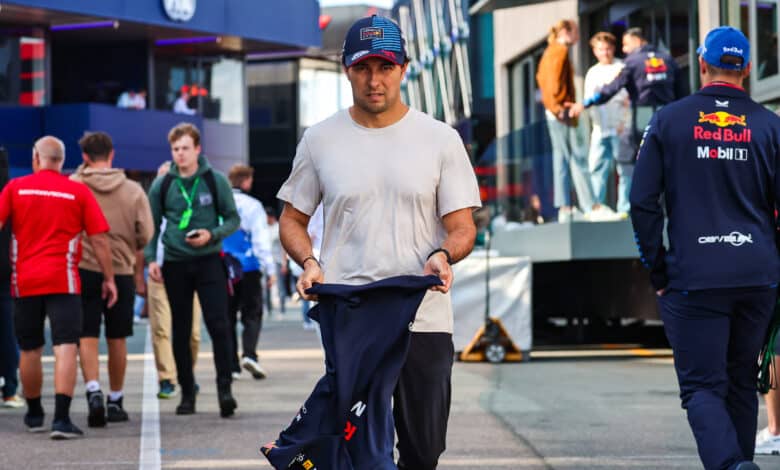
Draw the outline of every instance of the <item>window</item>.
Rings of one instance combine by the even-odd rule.
[[[244,67],[242,61],[223,57],[196,57],[162,56],[157,55],[155,66],[155,108],[187,113],[196,113],[210,119],[214,119],[227,124],[242,124],[244,120]]]
[[[778,25],[778,20],[780,13],[780,0],[742,0],[741,5],[741,15],[742,29],[748,36],[751,46],[751,53],[752,71],[750,75],[750,89],[751,95],[756,101],[764,102],[780,98],[780,70],[778,70],[778,49],[777,45]]]
[[[299,125],[303,130],[325,119],[337,111],[350,107],[353,101],[351,87],[346,77],[342,72],[340,65],[334,66],[332,63],[305,59],[300,63],[299,82]]]
[[[756,1],[756,29],[757,33],[756,68],[758,81],[774,76],[778,75],[778,49],[777,45],[778,23],[778,5],[776,1]]]

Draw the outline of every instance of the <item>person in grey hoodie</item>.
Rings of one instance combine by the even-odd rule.
[[[112,168],[114,153],[113,143],[109,135],[102,132],[88,132],[79,141],[84,162],[70,178],[85,183],[93,193],[110,227],[109,237],[119,301],[109,309],[101,295],[102,275],[91,245],[86,239],[83,244],[83,258],[79,265],[82,287],[83,326],[80,341],[80,363],[85,383],[89,414],[87,423],[91,427],[103,427],[107,422],[119,422],[128,420],[128,416],[123,407],[123,387],[127,362],[126,337],[133,335],[133,310],[136,286],[143,286],[143,265],[135,260],[143,259],[142,250],[154,234],[153,220],[149,202],[143,188],[137,183],[128,179],[122,169]],[[98,380],[99,376],[98,341],[103,318],[105,322],[105,335],[108,345],[108,367],[110,391],[106,405]]]

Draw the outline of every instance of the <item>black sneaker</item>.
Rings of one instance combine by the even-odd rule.
[[[182,395],[180,403],[176,409],[176,415],[190,415],[195,413],[195,396],[188,396]]]
[[[110,397],[107,401],[107,422],[119,422],[128,421],[129,417],[127,413],[123,408],[122,401],[123,403],[123,397],[121,397],[115,401],[111,400]]]
[[[38,433],[46,431],[46,429],[44,426],[44,414],[36,415],[30,415],[28,412],[24,417],[24,423],[27,427],[27,431],[31,433]]]
[[[52,430],[50,434],[50,438],[56,440],[62,440],[73,439],[83,437],[84,433],[77,427],[69,419],[54,421],[52,425]]]
[[[87,392],[88,410],[89,410],[88,419],[88,427],[106,427],[106,412],[104,402],[104,396],[100,390],[93,392]]]
[[[237,407],[237,403],[230,390],[231,389],[225,389],[227,390],[218,391],[218,398],[220,410],[220,416],[224,418],[231,417],[234,413],[234,411]]]

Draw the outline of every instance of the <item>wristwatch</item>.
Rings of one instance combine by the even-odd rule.
[[[430,259],[433,255],[440,252],[445,254],[447,262],[450,265],[454,265],[453,260],[449,251],[444,248],[441,248],[441,247],[434,250],[428,255],[426,259]]]

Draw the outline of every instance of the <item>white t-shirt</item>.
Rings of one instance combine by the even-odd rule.
[[[628,106],[629,94],[623,89],[604,105],[598,106],[593,106],[589,109],[593,130],[593,136],[597,138],[617,135],[619,128],[630,128],[630,114]],[[619,74],[624,66],[623,62],[618,59],[614,59],[613,63],[609,64],[598,63],[590,68],[586,74],[584,86],[584,96],[587,98],[592,96],[607,84],[612,82]]]
[[[428,254],[440,246],[446,236],[441,217],[457,210],[481,206],[476,177],[458,133],[448,126],[412,108],[404,117],[392,125],[377,129],[364,128],[353,121],[348,110],[341,111],[306,131],[298,146],[291,174],[276,196],[302,212],[312,216],[321,200],[324,208],[324,226],[321,253],[325,282],[354,285],[367,283],[398,275],[421,275]],[[452,332],[452,308],[449,294],[428,291],[420,307],[412,330],[430,332]]]

